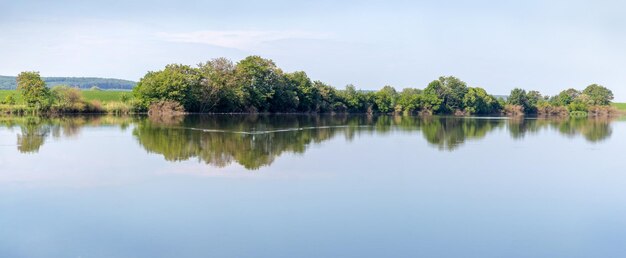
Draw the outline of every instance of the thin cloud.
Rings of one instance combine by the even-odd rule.
[[[248,31],[244,30],[230,31],[222,31],[208,30],[206,31],[199,31],[180,33],[172,33],[162,32],[155,34],[159,39],[170,42],[191,43],[204,44],[228,48],[244,50],[249,50],[259,46],[265,43],[282,40],[297,39],[324,39],[328,35],[303,31]]]

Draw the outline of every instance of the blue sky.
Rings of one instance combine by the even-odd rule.
[[[259,55],[272,59],[286,71],[304,70],[314,79],[326,82],[340,88],[351,83],[362,89],[378,89],[385,85],[423,88],[430,81],[441,75],[454,75],[474,86],[480,86],[495,94],[505,94],[515,87],[538,90],[550,95],[566,88],[583,88],[590,83],[598,83],[613,89],[617,100],[626,101],[626,18],[623,14],[626,4],[619,1],[390,1],[289,1],[277,0],[255,1],[94,1],[62,0],[53,1],[33,0],[9,1],[0,0],[0,75],[14,75],[24,70],[35,70],[46,76],[96,76],[139,80],[147,71],[160,69],[167,63],[195,64],[216,57],[227,57],[236,61],[248,55]]]

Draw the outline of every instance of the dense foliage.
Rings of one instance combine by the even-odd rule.
[[[484,89],[467,87],[466,83],[455,77],[442,77],[434,81],[423,91],[410,88],[398,91],[391,86],[386,86],[377,92],[360,90],[351,84],[340,90],[318,81],[313,81],[302,71],[287,73],[278,68],[273,61],[256,56],[250,56],[236,63],[224,58],[215,59],[194,67],[178,64],[167,65],[163,70],[148,72],[139,82],[134,90],[134,95],[140,105],[145,109],[156,101],[178,101],[188,112],[339,112],[362,113],[414,113],[421,112],[443,114],[461,113],[466,114],[494,114],[501,111],[503,102],[488,94]]]
[[[537,91],[531,91],[527,92],[521,89],[513,89],[508,99],[507,104],[518,107],[524,114],[537,114],[552,115],[562,113],[586,113],[593,110],[604,109],[608,112],[611,112],[610,108],[611,102],[614,97],[612,91],[602,86],[595,84],[591,84],[582,91],[574,89],[567,89],[554,96],[543,96]]]
[[[236,63],[224,58],[215,59],[194,67],[177,64],[167,65],[164,70],[147,73],[140,81],[134,91],[134,95],[143,110],[156,101],[174,101],[179,103],[189,112],[213,112],[217,113],[238,112],[298,112],[401,113],[410,114],[419,113],[434,114],[479,115],[508,113],[513,114],[531,114],[544,113],[559,114],[580,111],[588,112],[590,106],[608,106],[613,98],[611,91],[601,86],[595,84],[582,91],[568,90],[552,98],[543,96],[537,91],[528,91],[521,89],[514,89],[506,101],[489,94],[482,88],[469,86],[458,78],[450,76],[438,78],[427,85],[425,89],[407,88],[399,91],[391,86],[384,86],[380,91],[366,91],[357,89],[354,85],[347,85],[344,89],[340,90],[318,81],[313,81],[302,71],[287,73],[278,68],[273,61],[256,56],[250,56]]]
[[[17,85],[17,89],[21,92],[22,97],[25,103],[30,107],[35,107],[42,110],[48,109],[52,104],[51,97],[52,95],[50,91],[46,86],[45,82],[41,78],[38,72],[21,72],[17,77],[16,81]]]

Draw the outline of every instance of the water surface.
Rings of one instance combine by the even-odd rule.
[[[232,115],[163,118],[92,116],[42,118],[30,117],[0,117],[0,257],[621,257],[626,256],[626,178],[623,152],[626,141],[626,122],[619,119],[529,119],[380,116]]]

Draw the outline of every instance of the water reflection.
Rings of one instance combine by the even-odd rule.
[[[598,142],[609,139],[612,133],[611,119],[522,119],[480,118],[393,116],[375,116],[357,115],[353,116],[277,115],[213,115],[211,116],[186,116],[149,118],[143,117],[87,116],[61,117],[0,117],[0,127],[5,127],[17,132],[17,150],[22,153],[37,153],[48,138],[77,137],[83,128],[108,126],[119,127],[122,131],[132,126],[132,134],[140,145],[148,152],[162,155],[167,161],[180,161],[196,159],[214,166],[223,167],[235,162],[249,169],[255,169],[272,164],[275,158],[286,152],[293,153],[304,153],[309,146],[320,143],[341,135],[350,141],[362,134],[371,134],[384,135],[394,132],[409,133],[422,136],[431,146],[443,151],[454,151],[468,141],[484,139],[490,132],[498,130],[507,130],[512,138],[519,139],[547,130],[553,130],[566,137],[583,136],[588,142]]]
[[[588,142],[600,142],[609,139],[612,133],[611,122],[613,120],[605,118],[583,119],[541,119],[512,119],[508,121],[508,129],[512,138],[521,139],[530,134],[536,134],[547,128],[555,129],[562,135],[572,138],[581,134]]]

